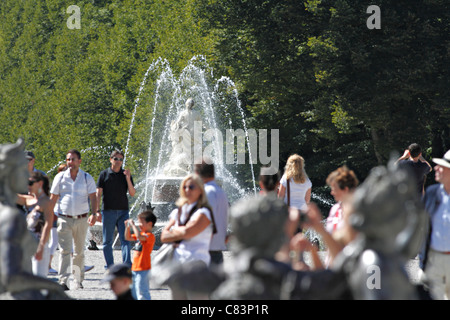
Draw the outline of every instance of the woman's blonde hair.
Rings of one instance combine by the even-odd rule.
[[[293,178],[294,182],[297,183],[305,183],[306,181],[306,173],[304,169],[304,158],[300,156],[297,154],[292,154],[288,159],[285,168],[286,178],[287,180],[291,178]]]
[[[179,194],[180,192],[180,197],[176,200],[176,205],[180,207],[184,205],[184,204],[188,202],[188,200],[185,193],[185,188],[184,190],[185,185],[188,180],[192,180],[196,186],[197,187],[201,190],[201,193],[198,200],[197,201],[197,206],[198,208],[205,207],[209,208],[210,207],[207,199],[206,193],[204,189],[204,185],[203,181],[198,174],[188,174],[183,180],[180,185]]]

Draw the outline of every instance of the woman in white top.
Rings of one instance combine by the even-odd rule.
[[[197,174],[189,174],[182,182],[180,186],[180,197],[175,204],[179,207],[171,212],[169,221],[161,233],[161,242],[166,243],[175,243],[174,259],[183,264],[187,262],[198,261],[203,261],[206,265],[210,264],[209,246],[213,232],[213,224],[210,207],[208,203],[202,179]],[[177,283],[173,282],[169,284],[172,292],[172,297],[174,300],[197,299],[205,299],[206,297],[199,295],[195,295],[178,287]]]
[[[186,177],[182,182],[180,186],[180,197],[176,202],[178,209],[173,210],[170,216],[170,220],[163,230],[161,236],[162,243],[179,242],[175,252],[175,259],[183,263],[187,261],[200,260],[209,265],[210,261],[209,246],[213,232],[213,225],[211,219],[211,212],[204,189],[204,183],[198,175],[192,174]]]
[[[289,157],[286,164],[284,173],[280,181],[280,186],[278,194],[278,198],[283,198],[285,203],[287,203],[290,207],[294,207],[298,209],[302,209],[306,210],[306,206],[310,201],[312,184],[304,169],[304,158],[296,154],[295,154]],[[288,201],[287,184],[289,180],[289,204]]]

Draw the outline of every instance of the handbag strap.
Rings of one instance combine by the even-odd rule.
[[[213,234],[216,234],[217,232],[217,231],[214,215],[214,211],[213,213],[212,209],[210,209],[212,221],[213,227]]]
[[[192,216],[193,214],[197,209],[197,205],[195,205],[190,211],[186,220],[184,223],[181,223],[181,212],[182,210],[181,205],[178,209],[178,225],[181,226],[185,226]]]
[[[178,224],[179,226],[183,226],[187,224],[187,223],[190,219],[195,211],[198,209],[196,204],[191,210],[189,213],[187,218],[183,225],[181,222],[181,211],[182,211],[181,207],[178,207]],[[209,207],[205,207],[210,211],[213,227],[213,234],[217,233],[217,230],[215,221],[214,214],[210,208]]]
[[[287,205],[290,206],[290,179],[287,179]]]
[[[182,208],[180,205],[178,208],[178,224],[179,226],[183,226],[187,224],[187,223],[190,219],[193,214],[196,210],[197,209],[197,205],[195,205],[190,211],[186,220],[184,223],[181,223],[181,216]],[[178,244],[182,242],[182,240],[178,240],[173,242],[176,244]]]

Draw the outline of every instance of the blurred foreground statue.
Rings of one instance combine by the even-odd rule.
[[[275,261],[273,257],[286,240],[285,231],[285,226],[288,216],[288,211],[283,202],[271,197],[258,196],[254,198],[240,201],[233,206],[230,211],[231,227],[233,234],[230,241],[234,262],[234,269],[230,270],[227,278],[215,291],[212,296],[213,299],[279,299],[284,278],[290,270],[289,265]]]
[[[167,282],[176,281],[178,286],[184,290],[208,293],[211,299],[225,300],[254,299],[268,300],[289,299],[315,300],[324,299],[390,300],[401,299],[420,299],[426,296],[420,288],[412,284],[405,269],[406,262],[418,253],[427,225],[425,212],[418,199],[414,181],[409,173],[390,164],[387,168],[383,167],[374,168],[363,184],[356,190],[352,200],[353,211],[350,215],[350,224],[358,232],[358,236],[345,247],[335,259],[331,269],[312,271],[295,271],[289,265],[274,259],[275,254],[286,241],[285,227],[288,216],[288,209],[281,200],[271,196],[257,196],[242,200],[233,205],[230,211],[230,219],[232,231],[231,248],[233,255],[233,264],[230,270],[218,270],[199,265],[185,266],[177,270],[176,275]]]
[[[407,171],[399,168],[391,161],[388,167],[377,167],[373,169],[367,179],[355,191],[352,201],[352,212],[349,217],[351,226],[358,232],[357,238],[345,247],[333,264],[333,269],[346,275],[348,284],[355,299],[386,300],[395,300],[418,299],[423,298],[420,288],[410,283],[405,267],[408,259],[414,258],[418,252],[424,237],[424,233],[427,228],[427,222],[426,213],[417,195],[416,188],[412,175]]]
[[[274,196],[268,196],[258,196],[238,202],[231,209],[230,215],[233,234],[231,246],[233,254],[233,270],[229,270],[225,281],[212,293],[211,298],[223,300],[232,299],[266,299],[270,300],[305,299],[340,299],[349,298],[344,276],[330,270],[314,271],[294,271],[290,265],[277,261],[274,257],[283,244],[287,242],[286,225],[288,218],[288,209],[284,202]]]
[[[314,271],[294,271],[290,265],[276,260],[274,257],[276,253],[287,240],[286,231],[286,224],[288,217],[288,210],[283,201],[274,196],[263,196],[259,195],[241,200],[232,206],[230,213],[230,221],[233,234],[230,241],[233,255],[233,263],[230,269],[212,267],[208,268],[204,265],[196,264],[184,265],[176,270],[176,276],[172,276],[166,283],[170,283],[173,289],[175,281],[177,287],[196,293],[207,293],[212,300],[263,300],[308,299],[346,299],[351,298],[346,284],[344,275],[330,270]]]
[[[32,275],[31,270],[31,255],[36,251],[37,242],[27,227],[24,215],[19,212],[15,204],[17,193],[27,192],[28,173],[26,160],[23,149],[23,141],[19,139],[18,143],[0,145],[0,197],[1,201],[0,208],[0,300],[49,299],[69,299],[60,285],[47,279]]]

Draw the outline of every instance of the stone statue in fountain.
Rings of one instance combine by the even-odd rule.
[[[23,151],[23,141],[19,139],[18,143],[0,145],[0,268],[0,300],[16,300],[69,299],[60,285],[47,279],[32,275],[31,270],[31,257],[37,247],[37,241],[27,228],[25,216],[19,212],[15,205],[17,193],[27,192],[27,184],[28,178],[27,163]]]
[[[195,134],[194,129],[196,122],[200,125],[199,129],[202,129],[201,124],[202,119],[200,113],[194,109],[195,101],[190,97],[185,103],[185,109],[178,115],[176,120],[172,121],[170,128],[169,138],[171,142],[171,146],[172,150],[170,154],[169,161],[163,171],[166,176],[171,177],[177,177],[184,176],[192,172],[193,156],[197,154],[201,155],[202,141],[201,135]]]

